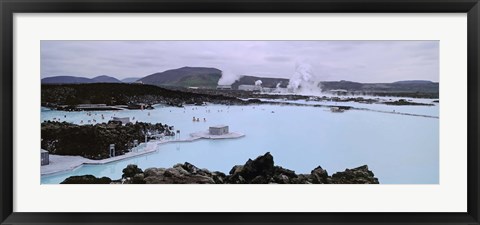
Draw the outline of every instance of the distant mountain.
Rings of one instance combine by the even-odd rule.
[[[113,77],[108,76],[104,75],[100,75],[102,76],[99,76],[92,78],[93,83],[121,83],[121,81]]]
[[[323,91],[333,90],[338,89],[343,89],[348,91],[371,92],[408,92],[439,93],[439,83],[430,81],[419,80],[399,81],[391,83],[362,83],[347,81],[341,80],[343,81],[327,81],[321,82],[321,87]]]
[[[71,76],[59,76],[43,78],[41,81],[42,84],[72,84],[95,83],[131,83],[139,81],[145,84],[168,87],[197,87],[215,89],[221,76],[221,71],[215,68],[199,67],[184,67],[176,69],[168,70],[163,72],[155,73],[142,78],[127,78],[120,80],[106,75],[98,76],[92,79],[88,78]],[[439,93],[439,83],[426,80],[407,80],[390,83],[362,83],[342,80],[340,81],[322,81],[319,85],[323,91],[342,89],[352,92],[375,93],[415,93],[419,92],[424,93]],[[236,90],[241,85],[254,85],[257,80],[262,80],[262,87],[275,88],[279,83],[282,88],[288,87],[289,79],[283,78],[272,78],[244,75],[232,84],[232,89]]]
[[[288,83],[289,83],[289,79],[279,78],[270,78],[251,76],[246,75],[244,76],[243,76],[238,80],[233,83],[232,86],[233,89],[238,89],[239,84],[240,85],[255,85],[256,80],[261,80],[262,82],[262,87],[275,88],[280,82],[280,87],[284,88],[287,87]]]
[[[407,80],[403,81],[399,81],[393,83],[395,84],[430,84],[434,83],[434,82],[426,80]]]
[[[221,76],[221,71],[215,68],[197,67],[183,67],[176,69],[168,70],[163,72],[152,74],[138,80],[145,84],[150,84],[160,86],[165,86],[188,87],[194,86],[196,87],[215,88]]]
[[[133,77],[129,78],[125,78],[121,80],[121,82],[126,83],[133,83],[140,79],[139,77]]]
[[[93,83],[93,80],[89,78],[80,77],[70,76],[53,76],[55,77],[51,77],[43,78],[41,81],[42,84],[66,84],[85,83]]]
[[[122,82],[117,79],[109,76],[103,75],[102,76],[98,76],[94,78],[77,77],[73,76],[58,76],[43,78],[41,81],[42,84],[73,84],[94,83],[120,83]]]

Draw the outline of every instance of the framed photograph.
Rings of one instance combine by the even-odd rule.
[[[395,224],[479,224],[479,153],[478,146],[479,0],[379,1],[207,1],[37,1],[1,1],[1,118],[1,224],[278,224]]]

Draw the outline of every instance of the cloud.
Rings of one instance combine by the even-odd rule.
[[[41,41],[41,76],[45,77],[61,75],[71,75],[93,77],[102,74],[113,75],[120,79],[127,77],[140,77],[167,70],[187,66],[215,67],[230,74],[239,75],[249,75],[290,78],[295,73],[295,62],[306,61],[310,64],[315,77],[321,80],[349,80],[361,82],[389,82],[408,79],[416,79],[438,81],[439,77],[439,41],[434,41]]]
[[[266,55],[265,60],[272,62],[288,62],[293,60],[289,57],[285,56],[267,56]]]

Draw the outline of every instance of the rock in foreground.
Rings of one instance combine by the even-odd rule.
[[[379,184],[378,180],[366,165],[351,169],[347,169],[343,172],[339,172],[335,173],[331,176],[320,166],[312,170],[310,174],[297,174],[293,171],[274,165],[273,157],[269,152],[264,155],[258,157],[254,160],[249,159],[244,165],[238,165],[233,167],[227,175],[221,172],[212,172],[206,169],[200,169],[187,162],[183,164],[177,164],[171,168],[149,168],[143,171],[135,165],[129,165],[123,171],[122,180],[112,181],[112,183],[133,184]],[[73,178],[71,177],[63,182]]]
[[[111,179],[107,177],[97,178],[95,176],[91,175],[86,175],[82,176],[73,176],[69,177],[62,182],[61,184],[109,184],[113,181]]]

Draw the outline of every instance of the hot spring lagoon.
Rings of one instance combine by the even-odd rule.
[[[189,162],[201,168],[228,173],[233,165],[242,165],[248,160],[271,151],[277,165],[294,170],[298,173],[310,173],[311,169],[321,165],[329,174],[367,164],[382,184],[439,184],[439,135],[438,102],[433,106],[395,106],[376,104],[322,102],[322,104],[351,106],[368,110],[351,109],[341,113],[332,113],[328,108],[307,106],[275,105],[264,104],[260,105],[236,106],[215,105],[199,106],[188,105],[183,108],[156,105],[154,110],[94,111],[90,117],[84,112],[70,112],[51,110],[42,107],[41,121],[57,119],[78,124],[83,120],[84,124],[94,119],[99,123],[108,121],[113,116],[134,118],[133,122],[137,121],[155,123],[165,123],[181,131],[180,138],[187,138],[190,133],[206,131],[209,126],[224,124],[230,126],[230,131],[242,132],[245,136],[237,139],[211,140],[204,139],[191,142],[160,144],[155,152],[101,165],[84,165],[71,171],[41,176],[41,184],[57,184],[70,176],[91,174],[98,177],[106,176],[115,179],[120,179],[123,169],[129,164],[135,164],[144,169],[151,167],[170,167],[178,163]],[[193,117],[200,118],[200,122],[192,122]],[[409,113],[417,116],[397,114],[397,113]],[[430,103],[430,99],[422,101]],[[101,113],[105,119],[101,120]]]

